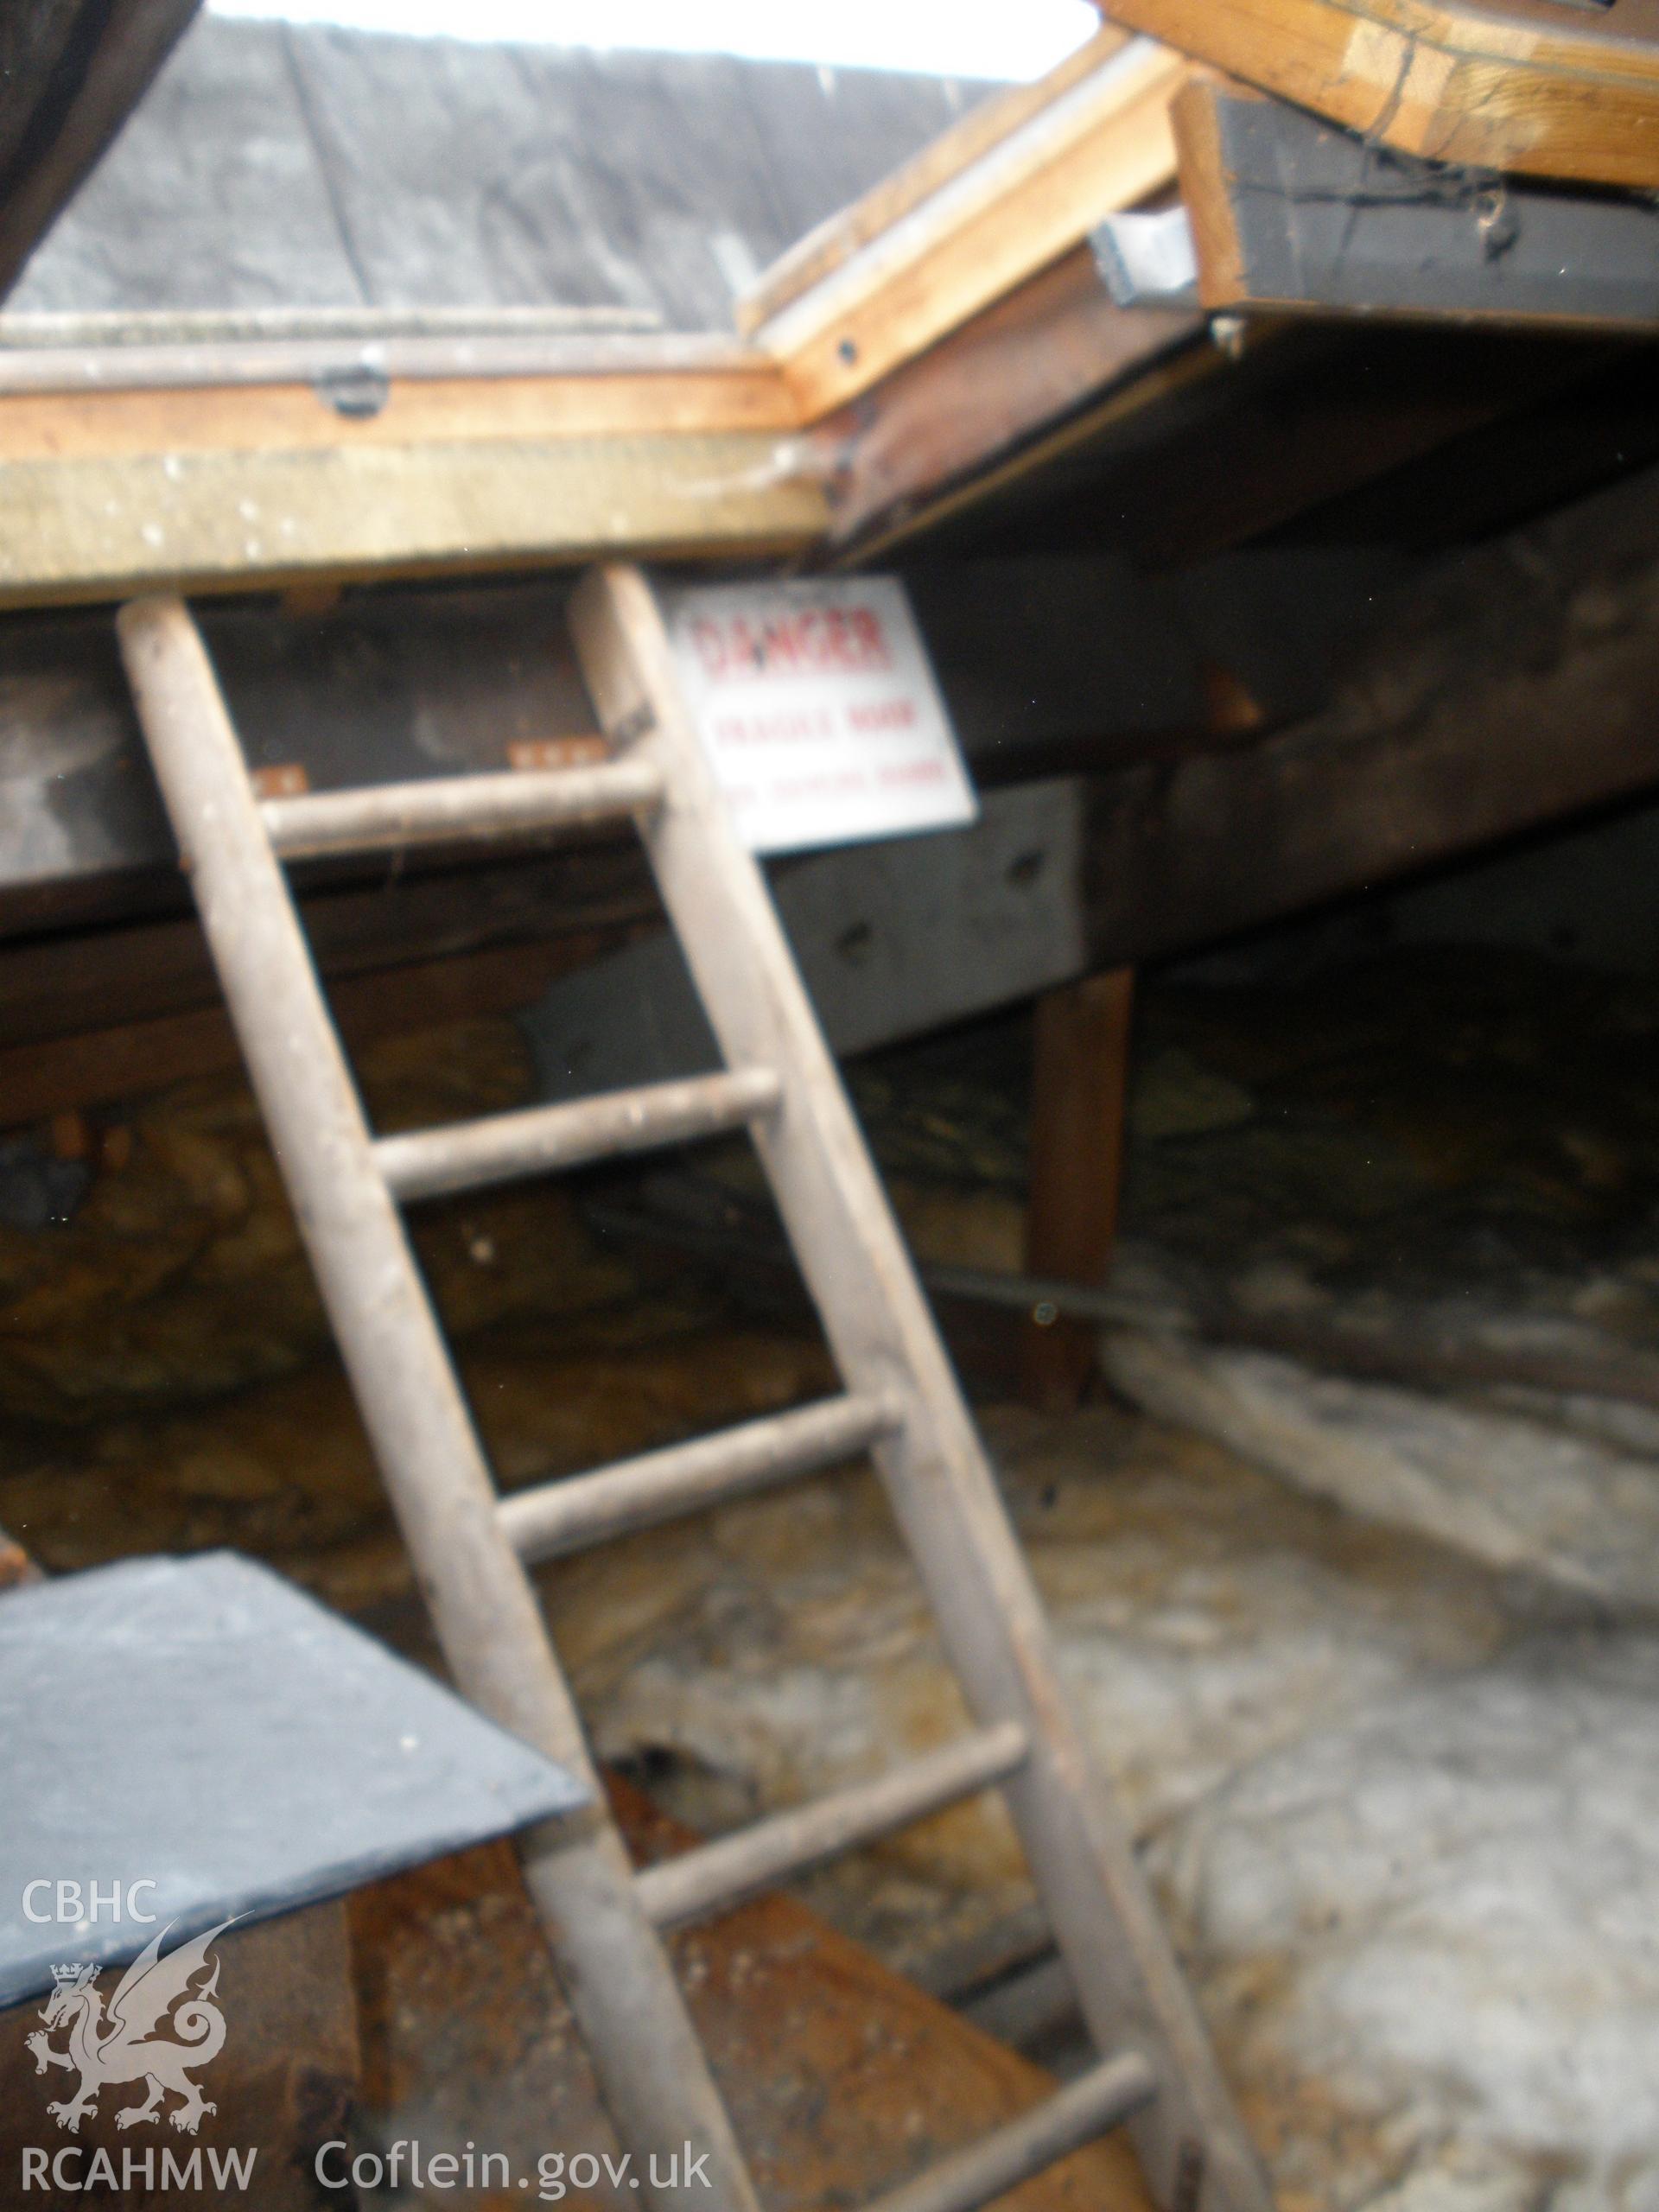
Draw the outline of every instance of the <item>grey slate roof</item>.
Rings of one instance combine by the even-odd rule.
[[[937,135],[986,89],[915,76],[698,56],[492,46],[202,16],[189,31],[117,142],[35,255],[6,304],[10,313],[277,307],[603,306],[654,310],[674,329],[725,328],[732,296],[774,256]]]

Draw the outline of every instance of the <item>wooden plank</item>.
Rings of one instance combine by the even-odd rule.
[[[1063,544],[1084,537],[1119,548],[1146,569],[1174,569],[1240,547],[1591,376],[1624,340],[1473,329],[1453,332],[1408,321],[1354,332],[1301,319],[1248,321],[1250,334],[1238,359],[1196,347],[1154,365],[1147,374],[1160,389],[1154,413],[1138,381],[1118,390],[1005,465],[972,480],[919,518],[944,549],[984,550],[1037,535]],[[886,533],[857,551],[861,560],[887,550],[899,533]]]
[[[353,1984],[353,1960],[346,1901],[337,1899],[227,1928],[213,1942],[212,1984],[232,2028],[204,2087],[211,2091],[208,2144],[235,2144],[258,2182],[259,2212],[312,2212],[318,2202],[314,2168],[326,2145],[346,2137],[359,2091],[361,2066]],[[130,2212],[159,2212],[175,2203],[204,2207],[222,2196],[210,2175],[199,2188],[182,2180],[196,2145],[168,2127],[164,2139],[176,2162],[176,2188],[163,2163],[162,2144],[123,2129],[123,2119],[142,2101],[143,2077],[124,2094],[109,2083],[101,2102],[89,2105],[65,2145],[74,2152],[64,2169],[72,2186],[47,2189],[63,2201],[81,2191],[81,2178],[108,2171],[118,2177],[106,2199]],[[41,2124],[48,2088],[29,2061],[24,2035],[37,2029],[44,2001],[40,1994],[0,2012],[0,2037],[17,2057],[0,2071],[0,2138],[15,2175],[19,2146],[43,2141]],[[121,1975],[112,1968],[99,1978],[106,1999],[112,1996]],[[26,2163],[21,2190],[11,2192],[16,2205],[33,2193]],[[232,2200],[244,2192],[227,2180],[222,2196]],[[65,1929],[65,1949],[78,1948],[74,1930]],[[161,2137],[160,2112],[150,2116],[153,2136]]]
[[[563,584],[550,577],[537,582],[393,588],[349,596],[331,611],[208,602],[200,614],[252,765],[301,769],[314,792],[502,769],[532,747],[567,739],[602,744],[565,634]],[[1010,781],[1071,770],[1198,725],[1200,707],[1192,639],[1166,594],[1136,580],[1121,561],[1075,560],[962,566],[913,579],[913,597],[960,736],[981,781]],[[6,626],[0,682],[0,754],[7,764],[6,805],[0,807],[0,931],[180,898],[174,852],[103,613],[15,616]],[[559,868],[568,870],[569,912],[578,918],[647,881],[635,841],[630,834],[547,863],[537,928],[547,927]],[[522,877],[493,866],[476,875],[476,915],[409,916],[411,947],[442,927],[458,950]],[[1240,608],[1235,626],[1272,639],[1288,606],[1307,622],[1308,594],[1304,587]],[[434,861],[416,855],[382,897],[389,928]],[[378,879],[385,863],[354,861],[354,874]]]
[[[481,373],[387,381],[340,361],[319,366],[314,378],[185,384],[0,391],[0,465],[45,459],[87,460],[113,456],[405,448],[430,444],[788,430],[797,421],[795,404],[776,367],[768,362],[721,369],[531,374]],[[349,395],[363,375],[365,413],[345,412],[332,394]],[[129,359],[117,365],[131,379],[143,366]],[[221,377],[232,364],[211,364]]]
[[[18,1127],[67,1109],[144,1096],[175,1081],[235,1070],[241,1060],[228,1015],[214,1005],[0,1047],[0,1129]],[[594,950],[592,944],[573,938],[542,944],[519,944],[378,970],[337,982],[329,996],[335,1023],[348,1043],[517,1010]]]
[[[310,892],[299,900],[308,941],[320,973],[340,980],[511,946],[531,974],[550,954],[540,949],[563,938],[581,940],[564,957],[568,966],[615,942],[657,911],[643,870],[618,868],[626,848],[520,857],[495,867],[457,867],[422,875],[404,871],[366,885]],[[9,1046],[24,1046],[219,1005],[220,993],[194,917],[22,937],[0,947],[0,1033]]]
[[[1205,320],[1189,313],[1117,308],[1107,294],[1089,247],[1076,247],[823,421],[813,435],[835,464],[829,480],[832,541],[841,545],[903,523],[960,480],[987,469],[1012,450],[1106,391],[1126,385],[1166,355],[1204,337]],[[1138,387],[1149,404],[1161,387],[1147,378]]]
[[[1308,907],[1659,784],[1659,747],[1648,705],[1659,684],[1659,629],[1646,612],[1659,564],[1654,476],[1619,484],[1557,516],[1439,565],[1380,605],[1378,631],[1327,709],[1298,726],[1235,749],[1187,759],[1173,770],[1094,779],[1084,849],[1090,855],[1088,936],[1101,962],[1154,957]]]
[[[786,1892],[775,1892],[671,1941],[696,2022],[772,2212],[849,2212],[1039,2104],[1054,2088],[1052,2078],[827,1925]],[[533,2173],[550,2144],[615,2153],[616,2146],[545,1955],[509,1848],[491,1846],[353,1893],[350,1901],[363,2025],[365,2103],[389,2116],[388,2135],[419,2133],[424,2153],[460,2151],[467,2139],[508,2154],[510,2174]],[[1128,2142],[1116,2134],[997,2202],[996,2212],[1150,2212]],[[613,1799],[637,1862],[658,1865],[697,1840],[631,1789],[613,1781]]]
[[[754,433],[527,442],[520,440],[239,453],[149,453],[80,460],[28,460],[0,465],[0,492],[10,524],[0,542],[0,603],[105,600],[162,585],[199,592],[262,588],[318,576],[389,575],[575,563],[601,550],[623,548],[709,557],[798,550],[822,537],[828,519],[821,486],[801,473],[799,456],[772,435]]]
[[[1554,589],[1540,613],[1522,580],[1561,569],[1530,531],[1458,564],[1452,596],[1433,574],[1396,600],[1369,681],[1332,712],[1204,757],[988,792],[975,830],[818,856],[779,872],[778,893],[791,939],[836,1051],[856,1052],[1038,993],[1093,969],[1190,948],[1659,784],[1659,732],[1638,702],[1659,694],[1659,635],[1645,620],[1569,637]],[[144,1086],[147,1071],[230,1065],[228,1031],[214,1018],[213,1057],[192,1060],[157,1027],[76,1054],[73,1077],[41,1055],[36,1087],[18,1091],[39,1040],[201,1008],[215,996],[193,924],[154,924],[114,935],[16,944],[0,963],[0,1022],[15,1042],[3,1067],[17,1117]],[[408,950],[426,957],[509,940],[534,995],[538,941],[566,925],[634,925],[652,909],[629,851],[609,849],[314,896],[307,917],[331,974],[372,973]],[[665,940],[648,937],[562,978],[530,1020],[552,1090],[664,1078],[703,1065],[708,1048]],[[1571,512],[1585,542],[1559,588],[1596,592],[1603,575],[1639,574],[1659,549],[1653,483],[1601,494]],[[429,729],[490,741],[487,692],[451,721],[382,639],[348,626],[294,633],[323,669],[346,651],[396,692],[409,688]],[[252,702],[246,615],[226,612],[213,634]],[[512,629],[485,632],[491,658],[523,648]],[[311,710],[302,690],[286,710],[302,725]],[[118,847],[111,857],[129,867],[144,853]],[[1100,856],[1085,880],[1083,855],[1091,842]],[[465,1012],[465,963],[454,985]],[[1537,679],[1510,672],[1535,661]],[[1422,702],[1444,702],[1430,724]]]
[[[200,0],[25,0],[7,9],[0,23],[0,296],[13,284],[34,248],[114,136],[196,12]]]
[[[283,613],[270,606],[210,605],[202,618],[254,766],[297,766],[315,791],[403,780],[447,767],[461,772],[506,767],[517,744],[592,734],[594,722],[563,631],[563,587],[551,579],[528,584],[377,593],[319,613]],[[11,771],[0,819],[0,880],[8,920],[53,919],[181,895],[174,849],[125,686],[107,613],[79,613],[14,619],[7,624],[0,686],[0,748]]]
[[[1108,16],[1385,145],[1441,162],[1643,189],[1659,186],[1659,0],[1619,0],[1616,13],[1566,0],[1100,0]]]
[[[1126,43],[1126,34],[1104,26],[1052,69],[1030,85],[1013,86],[982,102],[848,207],[831,216],[789,248],[735,303],[734,318],[739,331],[747,334],[766,322],[1037,116],[1058,96],[1092,73]]]
[[[350,306],[290,305],[283,307],[10,308],[0,314],[0,389],[72,389],[176,383],[309,381],[322,368],[361,357],[366,347],[386,375],[550,374],[742,365],[753,359],[752,349],[720,333],[665,333],[657,313],[645,308],[556,305],[384,307],[360,302]]]
[[[1216,346],[1199,343],[1176,346],[1113,385],[1094,403],[1065,415],[1057,425],[1016,441],[1013,450],[919,499],[897,502],[893,512],[874,519],[840,557],[860,566],[887,557],[899,548],[937,531],[949,547],[951,526],[960,522],[970,533],[982,515],[988,531],[1006,516],[1016,534],[1022,502],[1059,495],[1063,480],[1094,468],[1103,453],[1109,455],[1123,444],[1138,453],[1166,424],[1179,438],[1195,407],[1224,404],[1236,363]],[[1274,343],[1273,332],[1249,334],[1251,346]]]
[[[1125,1104],[1135,970],[1122,967],[1042,995],[1035,1008],[1029,1191],[1024,1260],[1028,1274],[1089,1285],[1104,1282],[1115,1243],[1123,1158]],[[1042,1323],[1028,1319],[1021,1339],[1022,1395],[1040,1411],[1075,1410],[1095,1362],[1098,1328],[1051,1313]]]
[[[974,162],[954,175],[752,332],[754,340],[779,358],[804,416],[810,421],[849,401],[1078,243],[1105,213],[1143,200],[1173,181],[1175,156],[1167,107],[1185,71],[1177,55],[1139,40],[1112,52]]]
[[[1354,135],[1279,101],[1195,77],[1173,104],[1182,189],[1198,252],[1201,297],[1207,308],[1414,316],[1612,329],[1659,327],[1659,211],[1649,199],[1564,191],[1510,179],[1502,188],[1376,149]]]

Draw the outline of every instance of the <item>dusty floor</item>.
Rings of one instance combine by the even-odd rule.
[[[1659,993],[1507,957],[1417,955],[1281,990],[1153,989],[1141,1013],[1122,1281],[1147,1313],[1105,1347],[1120,1396],[1053,1421],[997,1402],[998,1366],[963,1339],[986,1431],[1052,1613],[1072,1694],[1135,1821],[1286,2206],[1441,2212],[1659,2206],[1659,1414],[1643,1398],[1659,1330]],[[188,1087],[0,1157],[0,1516],[58,1571],[137,1551],[230,1543],[259,1554],[404,1641],[420,1641],[403,1565],[246,1094],[229,1084]],[[721,1827],[939,1738],[956,1718],[924,1611],[871,1478],[852,1471],[636,1540],[546,1577],[556,1631],[601,1745],[694,1826]],[[809,1320],[755,1246],[754,1186],[739,1154],[714,1153],[668,1177],[591,1178],[424,1210],[417,1236],[505,1482],[574,1469],[810,1394],[828,1375]],[[1014,1022],[861,1070],[858,1094],[918,1252],[990,1267],[1018,1264],[1024,1165],[1023,1033]],[[969,1807],[807,1886],[830,1918],[924,1979],[1025,1923],[1019,1863],[997,1818]],[[1334,1375],[1249,1338],[1263,1319],[1481,1345],[1619,1367],[1625,1394]],[[361,1070],[378,1126],[408,1126],[514,1103],[527,1079],[513,1031],[493,1023],[378,1048]],[[735,1257],[698,1259],[617,1230],[643,1206],[736,1236]],[[1197,1315],[1240,1323],[1217,1339],[1169,1323]]]

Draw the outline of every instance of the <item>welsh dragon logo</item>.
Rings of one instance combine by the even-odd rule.
[[[45,2027],[25,2038],[41,2075],[55,2067],[81,2075],[74,2098],[47,2107],[60,2127],[77,2133],[81,2117],[96,2113],[98,2092],[106,2086],[144,2082],[149,2087],[146,2101],[121,2108],[115,2115],[118,2129],[161,2120],[168,2092],[183,2101],[168,2114],[174,2127],[194,2135],[203,2115],[216,2110],[186,2070],[203,2067],[218,2055],[225,2041],[226,2022],[214,1999],[219,1976],[217,1959],[204,1986],[192,1993],[192,1983],[208,1969],[208,1949],[229,1920],[162,1957],[159,1948],[168,1929],[162,1929],[127,1969],[105,2008],[94,1964],[54,1967],[54,1989],[40,2017]],[[51,2037],[60,2029],[67,2030],[67,2050],[54,2049]],[[156,2032],[164,2022],[181,2041]]]

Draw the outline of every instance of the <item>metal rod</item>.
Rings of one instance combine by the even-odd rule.
[[[592,824],[626,817],[655,807],[662,797],[661,772],[648,763],[620,760],[580,767],[439,777],[415,782],[266,799],[258,809],[271,843],[284,860],[435,842],[442,843]]]
[[[901,1425],[904,1412],[898,1398],[844,1396],[791,1412],[766,1417],[710,1437],[643,1454],[592,1473],[559,1480],[509,1497],[498,1506],[497,1520],[518,1556],[531,1564],[633,1531],[708,1504],[754,1491],[855,1455]]]
[[[750,1069],[627,1090],[571,1103],[510,1112],[454,1126],[397,1135],[376,1141],[373,1156],[391,1192],[401,1199],[415,1199],[569,1167],[593,1160],[731,1131],[776,1106],[781,1088],[775,1072]]]
[[[937,1294],[1020,1311],[1041,1325],[1062,1317],[1128,1326],[1144,1326],[1165,1318],[1143,1297],[1135,1297],[1104,1287],[1008,1271],[928,1263],[920,1271],[928,1287]]]
[[[1017,2120],[866,2209],[868,2212],[975,2212],[1142,2110],[1157,2093],[1153,2070],[1138,2054],[1127,2053],[1098,2066]]]
[[[532,1586],[495,1522],[495,1497],[482,1451],[397,1213],[373,1163],[370,1138],[290,898],[262,824],[240,747],[200,638],[181,601],[156,598],[126,606],[118,620],[121,645],[141,721],[248,1067],[377,1459],[450,1669],[461,1691],[496,1721],[575,1773],[595,1796],[590,1810],[539,1825],[518,1840],[526,1877],[618,2133],[636,2154],[683,2152],[686,2139],[709,2149],[709,2171],[723,2212],[760,2212],[740,2152],[661,1946],[638,1904],[626,1852],[608,1821],[574,1702],[549,1644]],[[648,2186],[641,2194],[647,2212],[671,2212],[670,2192]]]
[[[1012,1721],[995,1724],[868,1783],[855,1785],[647,1869],[637,1877],[636,1889],[648,1917],[661,1929],[729,1907],[779,1881],[919,1819],[942,1807],[1005,1779],[1024,1764],[1030,1748],[1025,1728]]]
[[[1108,1326],[1270,1353],[1355,1377],[1431,1388],[1471,1383],[1659,1407],[1659,1360],[1588,1346],[1558,1351],[1529,1345],[1520,1350],[1446,1333],[1383,1329],[1340,1319],[1326,1323],[1296,1314],[1253,1313],[1223,1303],[1218,1297],[1160,1300],[1141,1293],[1002,1270],[925,1262],[916,1271],[929,1292],[939,1297],[1007,1308],[1043,1324],[1068,1315]],[[782,1270],[792,1266],[784,1242],[607,1205],[588,1208],[588,1217],[597,1229],[660,1241],[705,1256]]]

